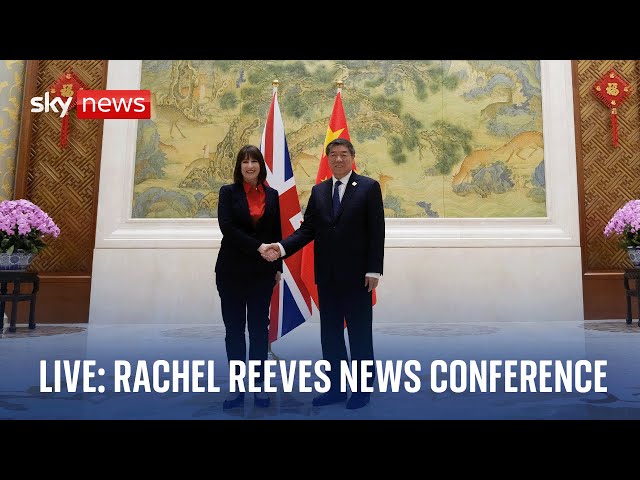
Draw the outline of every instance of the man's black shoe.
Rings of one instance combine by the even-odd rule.
[[[235,408],[243,405],[244,403],[244,392],[241,392],[234,396],[229,397],[223,401],[223,409],[225,410]]]
[[[314,406],[323,406],[343,402],[347,399],[347,394],[344,392],[333,392],[329,391],[318,396],[313,399],[312,404]]]
[[[347,402],[346,407],[348,409],[357,409],[361,408],[365,406],[369,403],[370,399],[370,393],[358,392],[353,393]]]

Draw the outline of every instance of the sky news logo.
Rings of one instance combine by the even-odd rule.
[[[76,101],[77,118],[82,119],[151,119],[150,90],[78,90]],[[50,112],[59,113],[60,118],[64,117],[68,112],[74,97],[63,98],[58,96],[51,99],[50,93],[46,92],[43,97],[35,97],[31,98],[31,113]]]

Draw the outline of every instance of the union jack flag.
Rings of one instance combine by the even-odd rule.
[[[272,100],[262,136],[261,148],[267,168],[267,184],[279,192],[282,234],[284,239],[295,231],[303,220],[300,204],[277,97],[277,88],[274,87]],[[270,344],[309,319],[312,315],[311,297],[301,277],[302,249],[284,260],[281,281],[275,286],[271,302],[269,340]]]

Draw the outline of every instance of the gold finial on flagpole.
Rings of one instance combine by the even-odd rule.
[[[273,91],[276,93],[279,85],[279,80],[275,79],[272,82]]]

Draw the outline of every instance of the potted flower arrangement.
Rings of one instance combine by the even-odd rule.
[[[604,235],[609,237],[615,234],[619,236],[619,243],[622,248],[627,250],[630,259],[634,266],[640,266],[640,200],[631,200],[622,207],[617,210],[604,229]]]
[[[60,233],[60,229],[48,215],[36,205],[25,199],[7,200],[0,202],[0,270],[25,270],[31,262],[34,256],[48,246],[43,239],[44,235],[50,235],[57,238]]]

